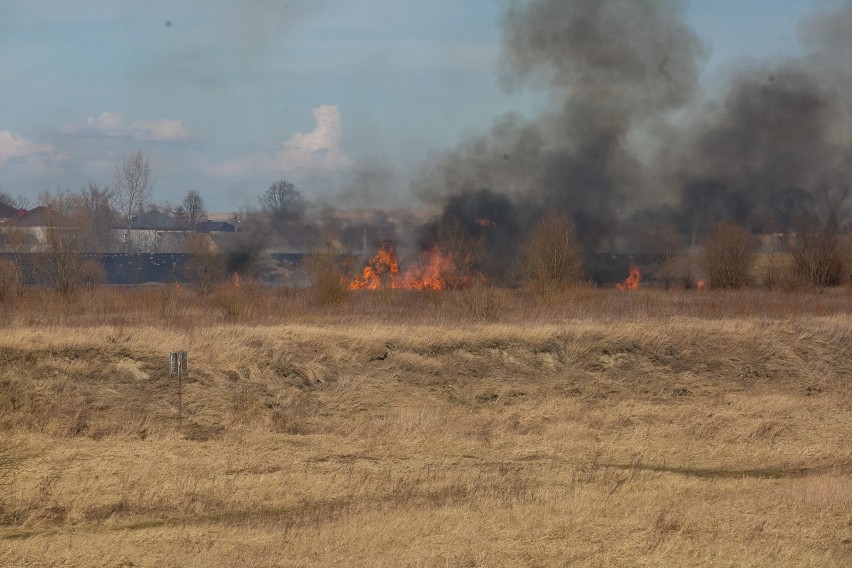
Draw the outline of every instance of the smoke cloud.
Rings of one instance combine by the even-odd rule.
[[[710,100],[699,80],[709,49],[684,20],[684,2],[673,0],[531,0],[510,2],[503,20],[504,44],[499,77],[504,89],[542,89],[548,100],[547,109],[534,118],[511,113],[497,118],[489,132],[469,139],[425,165],[413,188],[421,197],[445,205],[444,216],[469,221],[485,216],[498,194],[510,204],[514,234],[501,237],[501,242],[517,237],[546,209],[570,211],[588,248],[611,251],[634,240],[643,223],[672,223],[690,238],[702,234],[710,223],[723,219],[743,223],[755,231],[790,230],[806,215],[836,224],[844,221],[852,162],[852,81],[851,44],[852,2],[843,2],[835,12],[818,14],[800,25],[805,56],[778,62],[741,64],[727,79],[720,97]]]

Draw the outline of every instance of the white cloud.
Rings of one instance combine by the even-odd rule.
[[[213,172],[219,175],[230,176],[238,175],[253,171],[299,172],[320,173],[333,171],[350,166],[351,160],[341,146],[342,138],[342,121],[338,107],[334,105],[321,105],[313,110],[315,128],[308,133],[298,132],[282,143],[277,151],[259,155],[243,157],[228,161],[213,168]]]
[[[26,160],[31,158],[53,154],[55,150],[53,146],[49,144],[41,144],[35,143],[21,136],[8,131],[0,131],[0,165],[12,160]]]
[[[66,134],[114,137],[124,137],[142,141],[166,142],[187,140],[192,137],[192,133],[181,121],[168,119],[126,121],[122,114],[110,112],[104,112],[96,117],[89,117],[84,124],[70,124],[65,126],[63,130]]]
[[[191,132],[179,121],[167,119],[148,120],[137,120],[130,125],[133,133],[133,137],[140,140],[153,141],[179,141],[191,139]]]

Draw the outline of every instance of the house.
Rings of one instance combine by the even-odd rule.
[[[15,211],[14,215],[2,221],[3,232],[0,236],[0,251],[22,253],[29,252],[36,252],[48,244],[48,227],[61,227],[62,222],[57,213],[44,206],[39,206],[29,210],[9,208]],[[3,209],[3,214],[9,213],[9,209]]]
[[[14,219],[27,212],[25,210],[16,208],[8,205],[4,203],[0,203],[0,224],[4,223],[9,220]]]

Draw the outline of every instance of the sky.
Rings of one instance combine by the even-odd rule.
[[[467,136],[487,130],[498,116],[509,111],[532,113],[542,104],[540,92],[502,90],[496,72],[501,50],[501,15],[508,0],[168,0],[0,0],[0,190],[27,198],[33,206],[39,193],[64,188],[77,189],[90,181],[110,185],[113,171],[131,152],[142,151],[149,160],[155,180],[154,197],[160,203],[176,205],[190,189],[199,190],[212,212],[228,212],[257,205],[257,197],[276,180],[292,181],[315,203],[342,207],[418,205],[406,188],[426,159],[455,146]],[[687,0],[686,18],[707,44],[709,55],[701,81],[709,93],[725,74],[747,59],[781,58],[796,54],[798,21],[830,0]]]

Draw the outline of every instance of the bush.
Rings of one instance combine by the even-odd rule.
[[[705,269],[708,277],[708,285],[712,288],[740,288],[746,285],[754,257],[754,253],[751,233],[743,227],[732,223],[721,223],[713,226],[704,250]]]
[[[582,252],[573,223],[568,215],[562,212],[546,215],[533,230],[526,245],[521,268],[524,279],[540,297],[550,297],[575,285],[583,278],[583,263]]]
[[[216,286],[225,279],[226,273],[224,260],[213,247],[205,235],[193,234],[188,237],[188,244],[192,257],[186,266],[186,276],[189,281],[193,282],[201,294],[206,295],[213,291]]]
[[[798,234],[790,249],[794,260],[796,273],[805,283],[818,287],[836,286],[842,284],[844,273],[844,260],[838,237],[833,233],[804,230]]]

